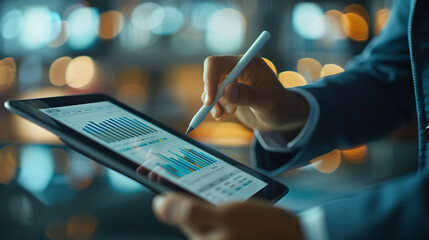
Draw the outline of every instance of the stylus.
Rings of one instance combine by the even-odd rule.
[[[255,56],[257,53],[267,41],[271,34],[267,31],[263,31],[255,41],[245,53],[236,65],[226,77],[222,83],[219,87],[217,91],[216,97],[211,105],[203,105],[192,119],[188,128],[186,134],[190,133],[191,131],[201,124],[201,123],[209,113],[210,111],[215,105],[223,95],[224,90],[227,85],[235,80],[248,64]]]

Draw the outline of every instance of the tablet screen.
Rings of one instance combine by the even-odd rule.
[[[166,179],[204,199],[215,204],[234,201],[246,200],[265,187],[267,183],[257,178],[197,147],[162,129],[138,116],[131,113],[108,101],[99,102],[51,108],[39,109],[44,113],[97,142],[115,151],[125,157],[135,162],[149,171]]]

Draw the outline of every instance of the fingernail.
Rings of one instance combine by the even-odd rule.
[[[156,196],[153,200],[153,206],[156,212],[161,213],[163,208],[164,208],[165,204],[165,198],[162,196]]]
[[[216,107],[214,107],[213,109],[212,107],[211,113],[214,118],[216,117],[217,113]]]
[[[228,104],[226,104],[224,105],[225,111],[229,114],[231,114],[233,110],[233,106]]]
[[[233,85],[232,87],[231,85],[230,94],[230,101],[234,102],[238,101],[239,97],[239,88],[237,86]]]
[[[206,93],[204,99],[204,104],[207,105],[209,105],[208,102],[209,101],[208,96]]]

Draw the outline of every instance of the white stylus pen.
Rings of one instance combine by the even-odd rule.
[[[212,104],[208,106],[207,105],[203,105],[193,118],[190,123],[189,127],[185,134],[187,134],[197,127],[205,118],[209,113],[210,111],[215,105],[223,95],[224,90],[227,85],[235,80],[248,64],[255,56],[257,53],[267,41],[271,34],[267,31],[263,31],[259,36],[242,57],[236,65],[227,76],[219,87],[215,98]]]

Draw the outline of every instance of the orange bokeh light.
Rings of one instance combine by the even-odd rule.
[[[322,67],[322,65],[316,59],[310,58],[302,58],[298,60],[297,65],[297,72],[301,74],[303,77],[309,81],[313,81],[319,78]]]
[[[368,147],[365,145],[361,145],[363,146],[358,146],[353,148],[347,149],[342,149],[341,151],[343,159],[348,162],[355,164],[360,164],[366,161],[366,160],[368,156]]]
[[[94,62],[90,57],[86,56],[80,56],[73,59],[68,65],[66,72],[66,81],[67,85],[73,88],[81,89],[86,88],[92,83],[95,78],[96,72],[96,66]]]
[[[376,12],[376,16],[374,30],[375,34],[378,34],[385,26],[390,16],[390,9],[386,8],[382,9],[381,9]]]
[[[368,39],[369,33],[369,29],[368,24],[365,19],[361,16],[355,13],[347,13],[342,16],[342,21],[343,29],[346,35],[350,38],[356,41],[364,41]]]
[[[339,166],[341,162],[341,151],[337,149],[336,149],[332,151],[316,158],[310,161],[313,166],[319,171],[323,173],[331,173],[335,171]]]
[[[0,149],[0,183],[3,184],[8,184],[15,178],[17,170],[17,157],[16,150],[14,146],[9,145]]]
[[[199,108],[200,108],[201,104],[201,96],[203,89],[203,82],[202,78],[203,74],[203,67],[199,64],[182,64],[173,67],[169,69],[166,73],[165,77],[167,85],[174,89],[178,101],[182,101],[182,104],[186,104],[186,114],[192,117]]]
[[[265,62],[271,69],[275,74],[277,74],[277,70],[275,66],[269,59],[262,57],[262,58]]]
[[[360,16],[364,19],[367,24],[369,24],[369,15],[367,10],[362,6],[358,4],[351,4],[347,6],[346,6],[344,10],[345,13],[354,13]]]
[[[70,217],[68,221],[67,222],[66,228],[67,232],[67,237],[70,239],[91,239],[93,236],[96,228],[98,224],[98,222],[97,218],[93,215],[86,213],[77,213]]]
[[[327,64],[325,65],[324,65],[320,73],[320,77],[324,77],[337,74],[345,71],[344,70],[342,67],[341,67],[335,64]]]
[[[56,86],[64,86],[66,83],[66,71],[69,64],[72,60],[71,58],[66,56],[67,57],[61,57],[57,59],[52,63],[50,68],[49,71],[49,78],[51,83]]]
[[[292,71],[283,71],[285,72],[281,72],[278,76],[278,78],[281,83],[285,88],[289,88],[306,85],[307,83],[307,82],[304,77],[300,74],[296,72]]]
[[[239,123],[231,122],[225,122],[205,121],[197,128],[190,133],[190,137],[196,139],[205,143],[220,146],[249,146],[252,140],[253,136],[253,132]]]
[[[117,11],[106,11],[100,15],[100,20],[99,37],[103,39],[109,39],[113,38],[119,34],[122,30],[124,26],[124,19],[123,14]]]
[[[325,14],[325,19],[327,27],[324,39],[327,40],[331,41],[335,41],[339,39],[343,39],[346,37],[345,36],[342,25],[342,16],[344,15],[341,11],[332,9],[334,10],[328,10]]]
[[[0,92],[6,90],[11,87],[15,79],[16,73],[16,64],[14,58],[9,57],[1,60],[0,61]]]

